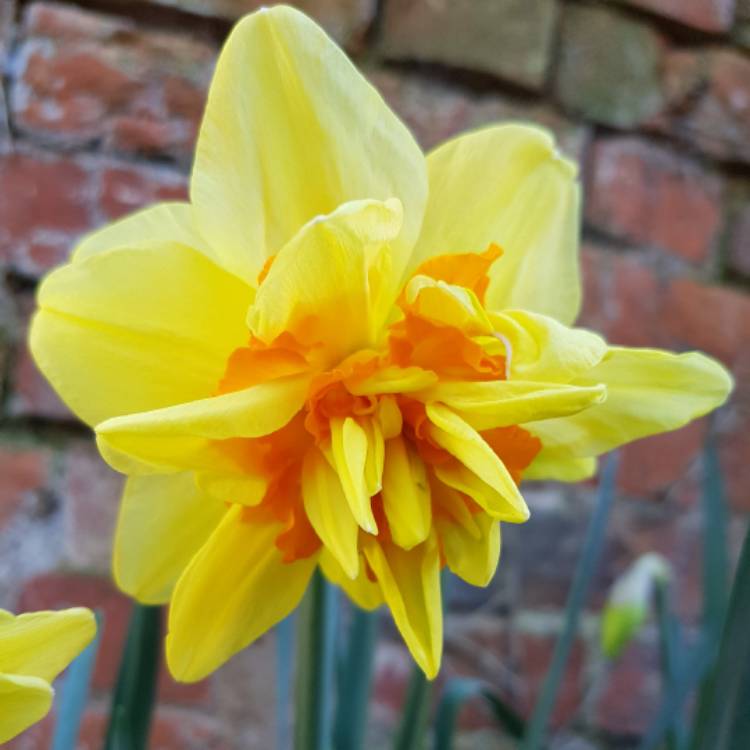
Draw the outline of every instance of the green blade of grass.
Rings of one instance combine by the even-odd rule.
[[[161,650],[161,608],[135,604],[132,611],[126,642],[124,648],[111,708],[110,721],[103,750],[146,750],[156,694],[156,682],[159,670]]]
[[[617,467],[617,457],[613,454],[607,460],[603,469],[596,505],[588,527],[581,555],[578,562],[566,606],[562,631],[555,645],[551,663],[532,713],[523,745],[524,750],[541,750],[575,638],[580,617],[591,582],[597,570],[604,544],[606,528],[615,493],[614,485]]]

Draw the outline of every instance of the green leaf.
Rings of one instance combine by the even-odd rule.
[[[703,461],[704,465],[702,501],[704,533],[703,566],[703,626],[711,640],[717,643],[721,633],[727,606],[729,567],[727,544],[727,516],[725,496],[721,471],[715,442],[712,438],[706,444]]]
[[[300,608],[298,619],[298,646],[295,715],[295,750],[328,750],[330,746],[335,642],[336,628],[336,594],[318,569],[313,576]]]
[[[95,613],[97,628],[95,638],[88,646],[72,663],[67,670],[64,683],[61,692],[52,741],[51,750],[69,750],[76,747],[82,719],[88,698],[91,680],[100,642],[102,619],[99,612]]]
[[[143,750],[147,747],[150,725],[154,706],[161,651],[161,608],[134,604],[132,612],[126,642],[124,648],[111,708],[110,721],[104,746],[105,750]]]
[[[684,641],[679,621],[673,613],[671,608],[670,585],[667,579],[658,580],[655,590],[656,610],[659,635],[661,669],[663,694],[667,696],[675,692],[678,688],[678,683],[680,676],[680,668],[681,652],[684,647]],[[687,738],[687,728],[685,724],[682,710],[676,710],[672,716],[672,720],[666,730],[666,750],[681,750],[686,746]]]
[[[524,723],[522,718],[500,698],[495,694],[487,684],[477,679],[463,678],[452,678],[446,683],[437,712],[435,726],[435,750],[451,750],[454,742],[458,717],[466,702],[474,698],[480,697],[486,701],[498,722],[510,736],[516,739],[522,739],[524,731]]]
[[[697,722],[707,712],[713,690],[710,674],[717,657],[717,650],[726,610],[728,565],[726,530],[726,508],[721,471],[715,444],[711,439],[706,445],[703,462],[704,466],[702,499],[703,521],[703,604],[702,625],[697,644],[688,650],[682,645],[685,653],[679,657],[671,656],[676,665],[660,708],[641,744],[640,750],[653,750],[660,746],[665,737],[684,743],[680,738],[682,730],[674,721],[682,716],[687,702],[698,685],[704,680],[696,714]]]
[[[750,747],[750,734],[746,715],[749,709],[747,704],[750,663],[750,528],[746,535],[733,587],[727,616],[720,644],[716,666],[701,696],[692,746],[693,750],[731,750]]]
[[[338,697],[334,727],[334,740],[333,745],[336,750],[359,750],[363,748],[367,721],[367,712],[370,697],[375,648],[379,623],[379,615],[378,611],[368,612],[353,605],[352,620],[350,626],[348,643],[342,658],[338,684]]]
[[[574,576],[566,607],[562,632],[557,640],[550,665],[532,714],[523,746],[524,750],[541,750],[549,722],[562,681],[569,656],[576,636],[579,620],[591,582],[596,572],[603,549],[609,513],[615,496],[614,485],[617,467],[617,457],[613,454],[607,460],[604,466],[597,500]]]
[[[394,750],[423,750],[425,741],[425,735],[429,717],[430,701],[432,693],[432,683],[428,681],[420,668],[416,666],[413,669],[408,688],[404,711],[396,736],[394,744]]]
[[[290,715],[289,710],[291,702],[294,658],[294,614],[287,617],[278,624],[275,629],[276,639],[276,712],[277,746],[278,750],[288,750],[290,741],[289,724]]]

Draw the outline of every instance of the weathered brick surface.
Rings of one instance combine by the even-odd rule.
[[[728,239],[727,260],[729,267],[733,272],[746,277],[750,277],[750,202],[748,202],[735,212],[730,223],[730,230]]]
[[[89,228],[92,222],[92,210],[89,193],[89,174],[84,164],[70,156],[22,153],[8,153],[0,156],[0,183],[13,186],[12,190],[4,191],[0,207],[0,259],[26,273],[33,274],[57,264],[68,252],[71,238]]]
[[[50,450],[36,447],[32,448],[0,444],[0,475],[2,479],[0,486],[0,531],[24,508],[33,513],[34,507],[39,508],[44,505],[48,489],[51,466]]]
[[[566,6],[562,20],[560,56],[555,67],[555,86],[558,97],[565,108],[599,123],[625,128],[634,126],[647,120],[659,112],[662,104],[660,77],[662,41],[658,33],[644,23],[633,20],[609,8],[587,4]]]
[[[358,47],[363,40],[364,35],[375,16],[377,0],[297,0],[286,4],[294,6],[314,18],[338,41],[350,47]],[[236,19],[263,6],[271,6],[280,3],[266,0],[135,0],[140,3],[173,7],[186,12],[232,20]],[[132,0],[118,0],[124,4]]]
[[[186,182],[183,176],[170,170],[98,160],[87,155],[76,156],[20,148],[12,153],[0,154],[0,184],[14,185],[12,190],[5,191],[0,202],[0,261],[26,276],[36,276],[66,260],[75,241],[86,232],[145,205],[158,201],[186,198]]]
[[[689,144],[709,155],[724,161],[750,163],[750,60],[738,51],[722,48],[715,48],[708,51],[677,51],[667,55],[664,62],[664,108],[652,117],[651,126],[675,139]]]
[[[383,36],[383,51],[389,58],[437,63],[499,76],[527,88],[541,88],[549,61],[557,8],[553,0],[450,0],[386,0]]]
[[[632,137],[597,140],[589,157],[588,190],[589,199],[586,204],[586,219],[594,228],[614,237],[639,245],[656,247],[695,263],[708,261],[716,249],[722,228],[723,185],[718,177],[690,160],[657,146]]]
[[[582,157],[587,131],[544,104],[531,104],[510,96],[468,93],[459,87],[431,80],[425,76],[401,73],[386,69],[376,69],[368,72],[369,77],[388,103],[410,128],[423,148],[429,151],[444,141],[463,132],[504,121],[532,121],[551,130],[558,139],[561,147],[567,154],[578,159]]]
[[[645,646],[638,644],[629,648],[607,676],[607,680],[596,697],[593,720],[598,727],[614,734],[633,735],[647,730],[660,704],[661,697],[659,673],[656,667],[658,660],[658,651],[652,646]]]
[[[15,122],[20,129],[67,144],[84,145],[95,143],[104,148],[121,152],[168,156],[188,161],[194,143],[216,51],[212,46],[186,34],[146,30],[129,21],[50,3],[34,3],[26,13],[12,88]]]
[[[735,0],[690,0],[686,2],[682,0],[619,0],[636,8],[640,8],[679,22],[687,26],[710,32],[719,32],[726,31],[731,28],[735,9]]]

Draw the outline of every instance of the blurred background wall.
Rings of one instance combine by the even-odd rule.
[[[620,344],[702,349],[721,359],[737,377],[737,394],[710,426],[706,419],[667,436],[642,441],[624,451],[606,554],[555,717],[561,728],[583,723],[599,734],[601,746],[624,747],[648,722],[659,694],[655,635],[649,628],[602,677],[596,642],[596,616],[612,580],[635,556],[654,549],[668,557],[677,573],[679,611],[688,624],[698,617],[700,597],[699,452],[709,429],[715,429],[726,475],[735,533],[750,502],[750,0],[626,0],[594,3],[539,0],[304,0],[294,3],[315,17],[342,43],[427,149],[461,130],[508,118],[535,121],[555,130],[563,149],[579,161],[585,192],[583,259],[587,296],[582,321]],[[81,604],[102,608],[107,625],[82,747],[97,748],[129,605],[108,582],[108,561],[120,481],[98,460],[90,437],[44,384],[25,349],[25,331],[39,274],[64,260],[81,234],[152,201],[184,197],[193,145],[215,56],[234,19],[262,4],[253,0],[0,0],[0,55],[4,95],[0,103],[0,215],[2,410],[0,421],[0,606],[23,610]],[[592,500],[593,485],[529,487],[532,521],[505,534],[502,569],[488,590],[456,590],[447,630],[447,671],[482,675],[497,684],[521,709],[529,705],[548,662]],[[205,683],[185,688],[164,679],[153,748],[272,748],[274,636],[268,636]],[[374,734],[393,723],[411,664],[387,625],[378,655]],[[489,718],[478,708],[466,716],[467,748],[498,747]],[[46,724],[10,743],[14,750],[46,748]]]

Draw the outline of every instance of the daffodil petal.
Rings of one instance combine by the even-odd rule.
[[[341,50],[313,21],[294,9],[284,6],[261,10],[238,23],[226,43],[217,64],[200,133],[191,184],[191,195],[202,231],[228,267],[253,283],[266,258],[278,252],[305,223],[351,200],[397,198],[404,204],[406,216],[403,231],[397,241],[394,270],[399,277],[419,231],[427,195],[426,165],[415,140]]]
[[[292,611],[300,601],[316,564],[316,555],[287,564],[282,561],[282,555],[275,545],[275,540],[282,528],[281,524],[260,524],[242,521],[243,508],[233,505],[186,568],[175,587],[170,606],[168,634],[166,642],[167,663],[173,676],[180,681],[191,682],[200,680],[268,630]]]
[[[673,354],[659,350],[612,348],[599,365],[576,379],[576,384],[585,385],[604,382],[608,395],[605,402],[573,416],[530,423],[523,427],[541,439],[543,446],[551,448],[563,448],[578,457],[595,456],[638,438],[676,429],[718,407],[727,399],[732,387],[732,377],[717,361],[698,353]]]
[[[263,500],[269,485],[269,476],[263,472],[253,473],[246,467],[240,467],[240,471],[231,473],[227,472],[201,471],[197,472],[195,479],[198,487],[206,494],[223,503],[231,503],[253,507],[257,505]]]
[[[429,402],[436,401],[446,405],[477,431],[518,424],[531,421],[571,415],[602,402],[606,397],[606,387],[602,384],[587,386],[575,386],[564,384],[514,380],[497,380],[469,382],[446,381],[415,394],[415,398]]]
[[[411,278],[405,289],[405,301],[412,313],[437,324],[456,328],[469,335],[479,335],[492,333],[492,325],[476,294],[471,290],[418,274]]]
[[[359,557],[358,542],[359,528],[345,496],[338,476],[322,454],[314,447],[305,456],[302,472],[302,494],[307,517],[323,543],[337,561],[348,578],[356,579],[359,572]]]
[[[384,279],[378,277],[377,256],[390,257],[390,242],[397,237],[402,224],[402,208],[397,200],[383,201],[362,201],[346,204],[328,216],[318,218],[308,224],[279,252],[258,291],[255,301],[248,314],[248,324],[254,335],[262,341],[271,343],[284,332],[291,333],[297,341],[320,351],[326,365],[334,364],[352,352],[372,344],[386,314],[383,302],[388,301],[388,310],[395,294],[381,300],[383,283],[395,293],[394,279],[387,273]]]
[[[606,342],[598,335],[585,329],[566,327],[551,317],[522,310],[508,310],[492,316],[496,334],[506,344],[510,358],[511,379],[530,380],[565,383],[570,382],[577,376],[588,371],[602,360],[608,349]]]
[[[525,521],[529,516],[528,508],[516,484],[504,464],[480,435],[463,420],[448,408],[440,404],[433,403],[426,406],[426,413],[432,425],[429,435],[437,444],[452,455],[471,472],[500,495],[503,500],[503,513],[513,517],[520,522]]]
[[[366,569],[367,565],[360,552],[360,563],[358,576],[354,579],[349,578],[339,563],[329,550],[324,548],[321,552],[319,561],[321,569],[328,580],[342,589],[355,604],[362,609],[370,611],[375,609],[383,604],[383,596],[379,584],[375,581],[371,580]]]
[[[468,530],[459,524],[439,516],[435,520],[436,528],[439,535],[447,564],[451,571],[471,585],[486,587],[494,575],[499,561],[501,544],[500,522],[487,513],[478,513],[475,518],[480,530],[480,538],[476,539]]]
[[[97,443],[104,458],[117,470],[126,473],[166,473],[183,470],[199,469],[233,472],[238,471],[229,454],[221,450],[219,441],[232,438],[253,438],[267,435],[286,425],[302,408],[307,392],[309,377],[305,375],[284,378],[259,384],[243,390],[152,411],[118,417],[106,421],[97,426]]]
[[[125,592],[144,604],[160,604],[168,602],[177,580],[226,512],[226,505],[198,489],[193,473],[186,472],[178,474],[130,477],[125,485],[114,542],[113,571],[116,583]]]
[[[402,368],[394,365],[390,365],[379,369],[371,375],[364,378],[350,378],[345,381],[347,389],[351,394],[360,395],[402,394],[422,390],[436,384],[439,379],[434,372],[417,367],[410,367]]]
[[[436,539],[431,535],[426,541],[411,550],[404,550],[393,544],[382,544],[372,537],[367,537],[364,549],[366,557],[376,576],[386,602],[397,626],[413,657],[429,679],[433,679],[438,673],[441,661],[443,630],[440,579],[440,557]]]
[[[12,674],[34,677],[50,682],[86,647],[96,634],[96,624],[92,611],[82,608],[73,608],[65,610],[33,612],[19,615],[9,620],[0,623],[0,663],[3,671]]]
[[[377,526],[372,510],[370,496],[368,492],[365,471],[368,447],[367,434],[354,418],[348,417],[344,419],[337,418],[331,419],[331,451],[334,465],[350,508],[358,524],[366,531],[372,534],[377,533]]]
[[[597,470],[597,458],[573,456],[564,446],[547,448],[543,447],[528,467],[524,471],[524,480],[553,480],[567,482],[577,482],[593,477]]]
[[[569,325],[577,316],[581,298],[578,257],[579,223],[579,189],[575,165],[560,155],[550,134],[540,128],[517,124],[490,127],[458,137],[440,146],[427,157],[430,191],[422,233],[413,257],[414,266],[433,255],[471,251],[482,252],[493,242],[503,248],[504,254],[489,270],[490,283],[484,299],[489,309],[520,308],[547,314]]]
[[[435,475],[441,482],[451,488],[467,495],[478,505],[494,518],[505,522],[518,523],[525,522],[529,517],[527,508],[519,508],[518,504],[510,503],[503,494],[482,479],[460,461],[456,460],[434,467]]]
[[[423,542],[429,534],[432,520],[430,487],[425,466],[420,457],[406,443],[402,437],[398,436],[387,441],[385,445],[385,460],[382,491],[383,507],[393,540],[398,546],[408,550]]]
[[[196,228],[194,210],[189,203],[172,202],[157,204],[135,212],[85,236],[74,249],[71,260],[79,261],[108,250],[146,248],[167,244],[176,244],[191,248],[211,257],[212,251]]]
[[[52,705],[54,692],[49,683],[37,677],[6,674],[0,673],[0,705],[2,709],[0,713],[0,743],[5,743],[46,716]]]
[[[211,395],[222,376],[228,355],[248,339],[244,320],[252,293],[245,284],[228,274],[196,250],[175,244],[139,249],[108,250],[62,267],[45,278],[38,293],[39,309],[31,324],[30,347],[38,366],[71,409],[91,426],[112,416],[150,410]]]

